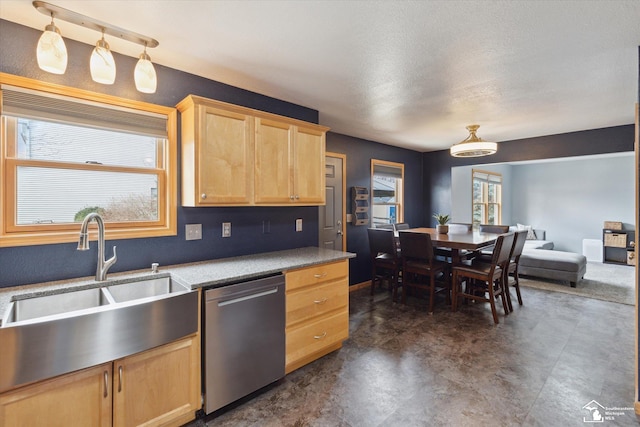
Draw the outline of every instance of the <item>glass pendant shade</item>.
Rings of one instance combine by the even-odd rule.
[[[157,86],[157,78],[155,69],[145,48],[145,51],[140,56],[134,71],[134,77],[136,88],[139,92],[146,93],[155,93]]]
[[[497,143],[485,141],[477,136],[476,132],[480,125],[470,125],[465,128],[469,131],[469,136],[464,140],[454,145],[450,149],[450,154],[454,157],[479,157],[493,154],[497,152]]]
[[[68,58],[66,47],[58,28],[52,23],[46,26],[44,32],[39,39],[37,47],[37,61],[39,68],[45,71],[56,74],[64,74],[67,66]]]
[[[102,39],[97,42],[90,59],[90,70],[92,79],[97,83],[106,84],[113,84],[116,76],[116,68],[114,59],[112,54],[110,51],[108,43],[105,41],[103,35]]]

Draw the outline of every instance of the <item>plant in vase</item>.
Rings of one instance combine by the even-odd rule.
[[[436,228],[438,233],[440,234],[444,234],[448,233],[448,227],[447,223],[448,223],[450,219],[450,215],[438,214],[434,214],[433,216],[436,220],[438,224]]]

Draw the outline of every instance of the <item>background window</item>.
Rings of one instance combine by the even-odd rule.
[[[472,206],[473,224],[476,229],[479,224],[501,224],[502,188],[502,175],[497,173],[474,170],[472,174],[472,189],[473,197]]]
[[[403,188],[404,164],[372,159],[372,225],[389,224],[404,222],[403,207]]]

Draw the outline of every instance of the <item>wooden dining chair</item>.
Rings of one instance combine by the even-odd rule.
[[[448,223],[449,233],[454,234],[461,234],[468,233],[472,232],[473,228],[473,224],[463,223]],[[435,252],[437,256],[442,257],[450,262],[451,262],[452,258],[452,250],[449,248],[436,248]],[[465,260],[469,260],[475,256],[475,252],[466,250],[460,250],[460,259]]]
[[[507,303],[510,311],[513,311],[510,292],[509,275],[512,274],[514,279],[513,286],[516,290],[517,297],[519,305],[523,305],[519,284],[519,279],[518,270],[519,262],[527,237],[528,230],[521,230],[516,232],[508,264],[504,272],[505,274],[504,281],[505,279],[505,290],[507,299]]]
[[[401,286],[401,267],[400,252],[398,248],[397,240],[394,235],[394,231],[382,228],[368,228],[368,236],[372,268],[371,291],[371,295],[374,295],[376,280],[381,284],[386,280],[390,285],[390,291],[392,291],[392,298],[395,303],[397,299],[398,287]]]
[[[491,233],[499,234],[508,233],[509,231],[509,226],[507,225],[502,225],[484,224],[480,224],[479,226],[479,230],[480,232]]]
[[[452,267],[452,311],[457,311],[458,302],[460,298],[490,303],[494,323],[499,324],[495,302],[496,298],[500,297],[504,308],[505,314],[509,313],[508,307],[504,290],[504,270],[509,262],[515,234],[509,233],[498,237],[495,244],[490,264],[474,260],[468,264],[456,265]],[[465,282],[466,286],[462,288],[462,282]]]
[[[450,289],[449,282],[449,264],[435,259],[431,238],[428,233],[416,233],[399,231],[399,236],[401,251],[403,283],[402,284],[402,301],[405,305],[408,288],[424,289],[429,292],[428,314],[433,314],[434,304],[436,294],[442,292],[446,293],[447,304],[450,299],[449,291]],[[439,275],[441,280],[437,280]]]

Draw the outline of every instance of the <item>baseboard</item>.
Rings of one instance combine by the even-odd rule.
[[[370,287],[371,285],[371,280],[367,281],[352,285],[349,286],[349,292],[351,292],[365,288]]]

